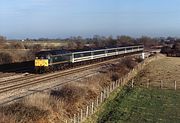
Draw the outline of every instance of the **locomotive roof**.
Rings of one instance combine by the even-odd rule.
[[[103,49],[107,49],[105,48],[87,48],[89,49],[79,50],[63,50],[65,49],[57,50],[53,50],[41,51],[36,54],[49,54],[53,55],[64,54],[77,52],[90,51]]]
[[[70,51],[66,50],[51,50],[47,51],[41,51],[36,54],[49,54],[54,55],[63,54],[72,53]]]

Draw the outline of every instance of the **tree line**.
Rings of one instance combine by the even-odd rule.
[[[73,37],[63,40],[69,43],[68,44],[67,48],[70,49],[78,49],[95,48],[104,48],[117,47],[122,46],[137,45],[141,44],[145,46],[145,48],[151,48],[160,45],[162,45],[162,42],[158,39],[145,36],[143,36],[140,38],[135,38],[128,36],[124,35],[120,36],[118,36],[115,38],[114,38],[111,36],[106,37],[104,36],[103,36],[96,35],[92,37],[94,38],[83,38],[79,36],[77,37]]]
[[[167,44],[167,45],[163,47],[162,46],[161,53],[168,55],[166,56],[171,56],[180,57],[180,39],[177,40],[171,44]]]
[[[32,41],[35,42],[64,42],[68,45],[60,47],[53,47],[49,49],[79,49],[98,48],[103,48],[116,47],[123,46],[136,45],[143,44],[145,47],[145,49],[157,48],[159,46],[164,46],[169,45],[174,43],[175,39],[171,37],[163,38],[164,39],[158,38],[152,38],[147,36],[143,36],[139,38],[134,38],[130,36],[124,35],[115,37],[111,36],[106,36],[94,35],[93,37],[89,38],[84,38],[80,36],[76,36],[68,38],[62,39],[50,39],[46,38],[32,39],[26,38],[28,39],[22,40],[26,42]],[[21,43],[20,41],[16,41],[16,43],[13,43],[13,41],[11,41],[13,46],[11,47],[14,47],[19,48],[17,47],[23,48]],[[6,37],[2,36],[0,36],[0,42],[5,42],[7,41]],[[39,45],[37,46],[35,46],[39,49],[41,49],[41,46]],[[3,46],[6,48],[8,47]]]

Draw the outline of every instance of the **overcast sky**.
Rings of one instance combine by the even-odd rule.
[[[38,38],[42,37],[53,38],[62,38],[79,35],[85,37],[90,37],[96,34],[105,36],[114,35],[112,36],[121,35],[129,35],[135,37],[145,35],[157,37],[158,36],[180,36],[180,0],[0,0],[0,35],[3,35],[9,38],[14,38],[18,39],[27,38]]]

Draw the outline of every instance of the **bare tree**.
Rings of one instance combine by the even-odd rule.
[[[77,49],[83,49],[85,45],[85,42],[83,41],[76,41]]]
[[[77,45],[74,41],[68,41],[67,48],[68,49],[76,49]]]
[[[12,63],[13,59],[11,55],[8,53],[2,53],[4,52],[0,53],[0,57],[1,55],[0,60],[0,64],[3,64]]]
[[[6,37],[0,35],[0,42],[5,42],[6,41]]]
[[[118,46],[127,45],[132,45],[133,43],[133,38],[129,37],[131,36],[126,36],[124,35],[122,36],[117,36],[117,44]]]
[[[143,45],[147,48],[151,48],[153,46],[157,46],[158,45],[158,41],[156,39],[152,39],[152,38],[145,36],[143,36],[139,39],[140,43],[145,44]]]

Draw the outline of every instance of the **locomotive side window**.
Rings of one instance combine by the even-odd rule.
[[[116,50],[108,50],[108,53],[112,53],[117,51]]]
[[[95,55],[105,54],[105,51],[95,51],[94,54]]]
[[[91,56],[91,52],[84,52],[86,53],[82,53],[74,54],[74,58],[84,57]]]
[[[126,50],[132,50],[132,48],[126,48]]]
[[[83,55],[84,57],[91,56],[91,52],[86,52],[88,53],[83,53]]]
[[[133,49],[138,49],[138,47],[134,47]]]
[[[124,51],[126,49],[118,49],[118,51]]]

